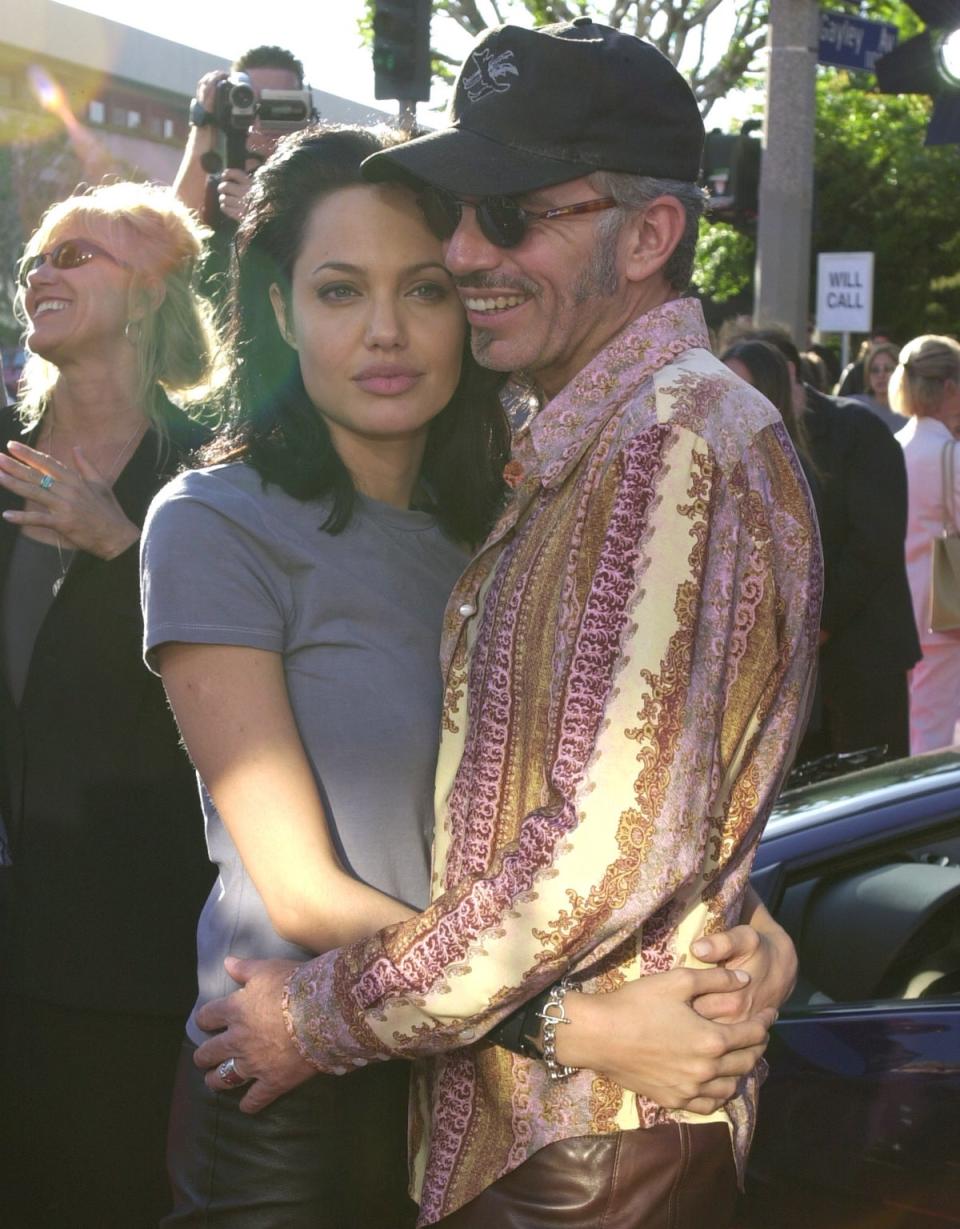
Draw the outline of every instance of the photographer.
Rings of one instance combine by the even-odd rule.
[[[252,119],[246,132],[246,156],[243,167],[229,164],[235,160],[228,156],[225,168],[218,147],[226,130],[222,116],[224,104],[218,97],[218,87],[236,74],[246,74],[258,104],[263,91],[304,91],[303,64],[291,52],[276,46],[259,46],[246,52],[233,63],[230,74],[219,70],[205,74],[198,83],[195,97],[191,103],[189,136],[174,184],[176,195],[215,229],[223,227],[224,219],[239,223],[243,213],[243,202],[252,182],[251,176],[273,151],[284,129],[280,126],[265,131],[258,116]]]

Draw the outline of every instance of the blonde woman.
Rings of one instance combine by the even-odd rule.
[[[912,754],[955,743],[955,724],[960,716],[960,631],[933,632],[930,628],[931,543],[943,530],[945,514],[942,464],[944,449],[954,447],[954,438],[960,430],[960,345],[950,337],[927,335],[913,339],[900,352],[898,365],[890,379],[890,400],[894,409],[910,419],[896,437],[903,448],[908,480],[908,519],[906,541],[907,572],[923,656],[910,675],[910,744]],[[960,507],[960,457],[954,465],[953,508]]]
[[[206,435],[167,395],[196,393],[210,377],[215,350],[206,308],[190,287],[203,236],[189,212],[166,189],[116,182],[52,206],[29,241],[20,268],[19,308],[30,353],[20,405],[0,411],[0,788],[11,853],[0,965],[3,1006],[0,1072],[0,1163],[5,1223],[20,1226],[155,1226],[168,1201],[163,1162],[166,1114],[184,1019],[195,994],[194,936],[197,914],[210,882],[195,782],[158,683],[142,665],[138,572],[139,529],[151,498]]]
[[[896,346],[888,342],[879,342],[871,346],[864,361],[864,392],[852,394],[852,399],[861,403],[878,417],[894,434],[906,425],[903,416],[891,408],[889,397],[889,386],[891,377],[898,363],[898,351]]]

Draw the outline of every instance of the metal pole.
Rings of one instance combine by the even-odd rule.
[[[408,134],[412,133],[416,123],[416,109],[417,105],[416,101],[408,100],[398,100],[398,121],[400,129],[404,132]]]
[[[799,347],[806,348],[808,327],[813,178],[815,83],[820,8],[815,0],[771,0],[762,167],[759,196],[758,243],[755,294],[755,317],[757,324],[783,324],[789,329]]]

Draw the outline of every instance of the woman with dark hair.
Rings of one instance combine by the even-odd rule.
[[[483,540],[501,500],[510,437],[497,395],[501,378],[481,370],[470,355],[462,306],[413,194],[403,187],[364,185],[358,168],[385,141],[367,131],[310,129],[289,138],[259,173],[236,239],[237,268],[230,313],[228,431],[206,454],[209,467],[181,475],[160,494],[150,512],[142,551],[147,660],[161,676],[201,782],[209,851],[221,874],[199,922],[199,1007],[231,988],[222,963],[227,954],[305,958],[405,918],[426,904],[441,690],[437,645],[445,602],[472,546]],[[171,1118],[169,1159],[177,1203],[170,1225],[400,1226],[413,1223],[414,1207],[405,1194],[407,1065],[396,1062],[354,1073],[348,1081],[319,1075],[255,1118],[238,1111],[240,1092],[212,1093],[190,1059],[204,1036],[193,1012]]]
[[[736,342],[725,349],[720,359],[736,374],[756,388],[780,411],[792,439],[795,433],[796,417],[792,402],[792,386],[789,370],[783,356],[767,342],[748,339]]]
[[[762,393],[780,413],[787,431],[802,462],[807,478],[810,482],[813,471],[802,423],[798,416],[793,404],[793,385],[786,360],[777,348],[764,341],[756,339],[744,339],[731,344],[721,355],[721,360],[737,375]]]

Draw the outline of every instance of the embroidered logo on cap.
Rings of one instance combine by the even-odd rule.
[[[464,76],[461,81],[470,101],[475,102],[492,93],[502,93],[508,91],[513,83],[505,79],[509,74],[519,78],[519,70],[512,62],[515,53],[509,49],[494,56],[489,49],[482,49],[472,53],[471,58],[476,66],[476,71],[468,77]]]

